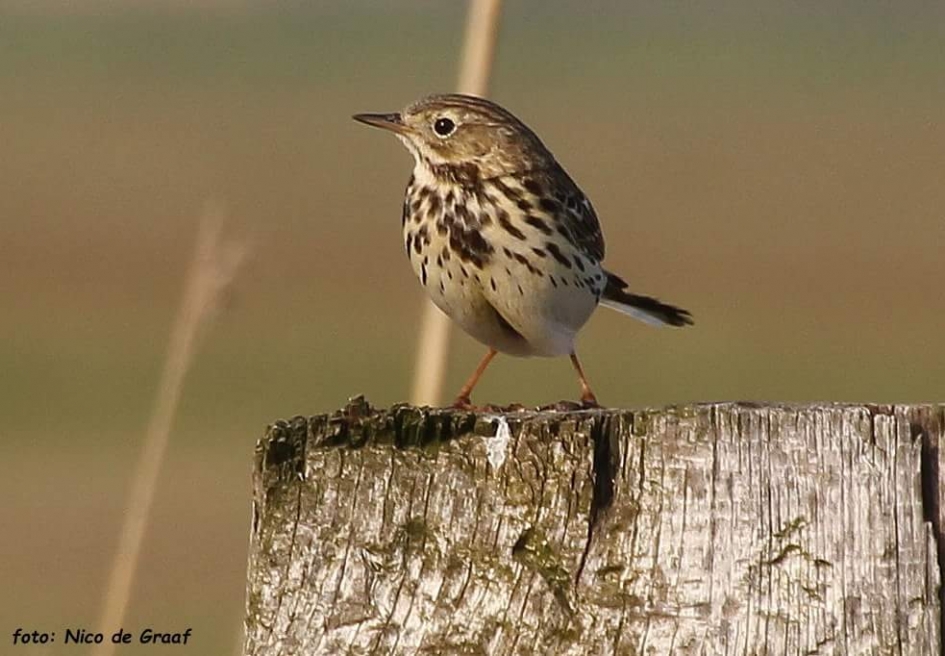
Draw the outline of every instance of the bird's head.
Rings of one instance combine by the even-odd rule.
[[[486,179],[529,170],[548,168],[555,160],[535,134],[512,114],[495,103],[478,97],[456,94],[430,96],[415,102],[399,113],[381,114],[359,114],[352,117],[357,121],[393,132],[415,157],[418,166],[439,167],[475,167],[479,178]]]

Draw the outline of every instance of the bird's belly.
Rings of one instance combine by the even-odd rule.
[[[524,356],[533,354],[530,345],[521,335],[508,329],[483,293],[482,282],[487,279],[483,270],[474,263],[461,261],[449,248],[448,240],[435,234],[424,233],[427,239],[414,240],[415,230],[405,229],[404,238],[412,269],[435,305],[455,322],[468,334],[478,341],[505,353]]]
[[[490,304],[528,341],[533,355],[550,356],[564,355],[573,352],[576,334],[587,321],[597,306],[599,296],[593,287],[583,281],[576,281],[564,272],[557,271],[555,267],[541,268],[539,274],[516,262],[509,267],[500,261],[490,272],[490,279],[484,292]]]
[[[514,355],[557,356],[573,352],[575,335],[595,309],[604,278],[598,267],[587,264],[586,271],[568,270],[552,261],[538,262],[536,255],[526,259],[510,257],[501,249],[480,261],[463,260],[449,246],[449,238],[432,230],[422,231],[407,225],[403,234],[412,268],[434,303],[466,332],[479,341],[500,351]]]

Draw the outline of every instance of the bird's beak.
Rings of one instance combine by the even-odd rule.
[[[380,114],[368,113],[356,114],[352,118],[357,121],[372,126],[377,127],[400,134],[407,132],[407,127],[404,123],[399,113]]]

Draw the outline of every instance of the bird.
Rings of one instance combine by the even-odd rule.
[[[435,305],[471,336],[489,349],[456,396],[453,408],[473,408],[470,395],[491,361],[499,352],[515,356],[569,357],[579,380],[581,403],[587,407],[600,407],[576,352],[575,339],[599,304],[653,325],[684,326],[694,323],[688,311],[630,291],[626,280],[604,268],[605,243],[597,215],[590,201],[536,134],[512,113],[490,99],[464,94],[438,94],[424,97],[399,112],[355,114],[353,120],[393,133],[414,157],[414,168],[406,188],[401,215],[403,244],[413,270]]]

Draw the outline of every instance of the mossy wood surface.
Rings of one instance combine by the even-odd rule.
[[[763,406],[716,404],[638,411],[512,411],[492,414],[400,407],[376,411],[357,399],[338,413],[275,423],[257,446],[248,589],[245,652],[248,656],[306,654],[908,654],[939,655],[941,647],[939,452],[945,416],[942,406]]]

